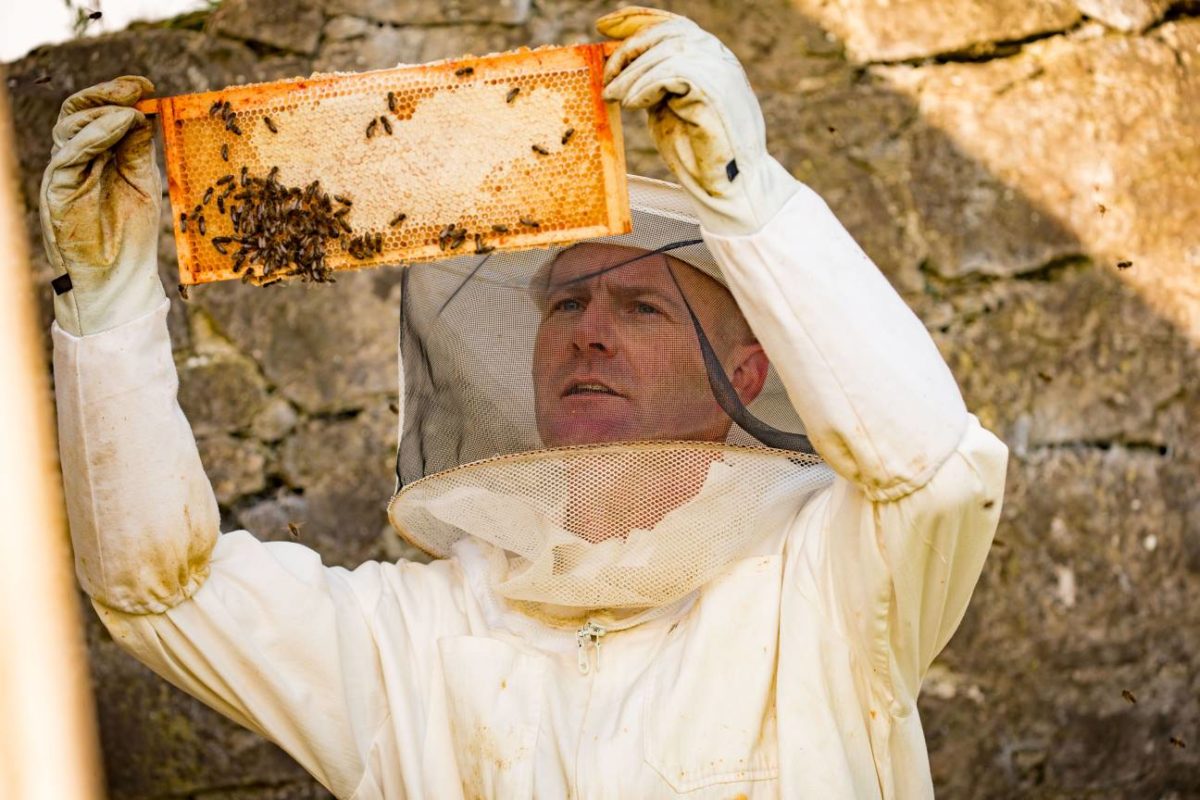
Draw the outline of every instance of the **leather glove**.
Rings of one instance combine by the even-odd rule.
[[[703,229],[728,236],[759,231],[801,186],[766,150],[765,123],[758,103],[738,59],[718,40],[685,17],[654,9],[630,6],[599,18],[595,24],[599,34],[624,41],[606,61],[604,98],[632,109],[647,109],[650,128],[660,154],[696,202]]]
[[[162,184],[153,156],[153,131],[150,121],[131,106],[155,88],[147,78],[127,75],[83,90],[65,100],[53,132],[53,148],[41,185],[40,216],[46,254],[54,270],[55,316],[60,328],[77,336],[101,332],[142,316],[160,305],[166,296],[156,270]]]

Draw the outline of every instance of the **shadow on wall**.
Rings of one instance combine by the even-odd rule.
[[[721,36],[745,64],[767,116],[771,150],[793,173],[820,192],[930,328],[964,390],[969,407],[1012,448],[1006,507],[995,547],[962,628],[927,680],[921,703],[939,797],[1185,796],[1200,790],[1200,610],[1189,600],[1200,587],[1200,493],[1197,484],[1199,305],[1196,285],[1200,163],[1194,147],[1200,98],[1200,63],[1183,55],[1200,44],[1200,22],[1181,10],[1139,35],[1105,29],[1059,2],[1049,18],[971,17],[980,27],[955,40],[952,18],[925,19],[926,40],[890,12],[923,19],[918,0],[838,18],[818,0],[669,4]],[[329,564],[400,556],[384,517],[393,456],[397,269],[348,275],[334,287],[298,287],[264,294],[228,284],[201,288],[187,307],[173,297],[171,326],[181,372],[181,395],[221,501],[226,527],[244,526],[265,538],[286,538],[285,521],[296,520]],[[269,25],[239,29],[233,1],[210,33],[162,26],[36,50],[8,70],[39,282],[51,278],[38,246],[37,191],[58,106],[73,91],[119,74],[147,74],[165,95],[333,69],[367,69],[590,36],[590,21],[607,6],[547,0],[525,18],[432,26],[401,24],[351,16],[313,16],[323,35],[290,38]],[[245,797],[325,797],[285,755],[171,689],[115,650],[94,620],[89,633],[111,794],[115,797],[181,797],[222,787]],[[625,116],[630,171],[668,178],[640,119]],[[175,266],[169,216],[165,211],[160,264],[168,286]],[[826,26],[850,38],[854,61]]]

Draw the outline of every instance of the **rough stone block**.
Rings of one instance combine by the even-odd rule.
[[[1161,18],[1171,4],[1171,0],[1075,0],[1077,7],[1086,15],[1102,22],[1107,26],[1126,32],[1141,32]]]
[[[328,0],[329,13],[353,15],[395,24],[429,25],[451,23],[486,22],[513,25],[519,25],[528,18],[531,0],[407,0],[403,3],[392,0]]]
[[[251,421],[250,426],[250,431],[253,436],[264,442],[277,442],[289,434],[294,428],[298,420],[298,415],[292,405],[281,397],[273,396],[265,403]]]
[[[359,71],[389,68],[399,63],[419,63],[421,59],[421,44],[426,31],[410,28],[397,28],[369,23],[363,34],[355,38],[342,40],[326,40],[314,62],[314,70],[322,72],[345,71]]]
[[[230,433],[247,429],[266,401],[266,389],[255,365],[247,359],[234,356],[218,356],[197,354],[184,357],[177,365],[180,381],[179,402],[192,425],[195,436],[202,437],[217,433]]]
[[[1111,268],[1128,261],[1120,276],[1157,312],[1200,337],[1200,308],[1195,301],[1195,276],[1200,268],[1200,248],[1193,246],[1200,215],[1194,176],[1200,172],[1200,151],[1179,132],[1200,130],[1200,76],[1189,57],[1200,45],[1200,18],[1163,24],[1151,37],[1107,36],[1077,40],[1064,36],[1028,45],[1019,56],[980,63],[877,70],[894,90],[913,99],[922,123],[913,127],[913,177],[921,191],[913,193],[931,256],[930,270],[942,276],[1015,275],[1036,271],[1055,259],[1085,252]]]
[[[387,408],[386,401],[380,400],[351,419],[308,420],[280,446],[280,468],[283,478],[290,487],[303,490],[305,510],[303,534],[305,543],[320,550],[326,562],[352,566],[369,559],[381,557],[380,532],[388,527],[386,506],[395,486],[394,462],[397,430],[395,415]]]
[[[371,31],[376,29],[376,24],[364,18],[347,15],[339,15],[327,20],[323,32],[325,40],[331,42],[338,42],[361,38],[365,36]]]
[[[226,435],[214,435],[197,440],[202,463],[212,485],[218,503],[227,507],[242,496],[259,492],[266,487],[265,469],[267,462],[267,453],[263,446],[254,440],[237,438]]]
[[[1011,461],[1001,528],[965,621],[940,662],[979,687],[986,702],[948,702],[924,693],[921,705],[940,796],[969,797],[1062,797],[1106,793],[1119,786],[1121,795],[1162,797],[1178,787],[1196,788],[1196,758],[1170,745],[1168,737],[1186,730],[1200,712],[1200,678],[1187,666],[1200,644],[1200,615],[1191,597],[1197,578],[1180,567],[1183,527],[1180,512],[1200,500],[1191,465],[1143,451],[1077,447],[1041,449]],[[983,763],[999,766],[980,774],[962,765]],[[1131,690],[1138,702],[1128,703],[1121,690]],[[1123,757],[1137,752],[1135,764]]]
[[[465,25],[453,27],[434,27],[423,31],[419,61],[422,63],[445,59],[455,58],[469,54],[480,55],[513,49],[526,41],[523,32],[515,29],[490,26]]]
[[[213,14],[209,29],[220,35],[255,42],[277,48],[307,55],[315,53],[320,38],[324,17],[318,5],[310,0],[224,0]]]
[[[275,496],[260,500],[237,510],[236,515],[238,524],[257,538],[264,541],[298,541],[305,543],[307,536],[308,521],[307,502],[303,496],[282,488]],[[292,535],[289,523],[296,525],[299,533],[298,537]]]
[[[1002,284],[953,300],[957,315],[936,338],[972,409],[986,425],[1007,440],[1018,454],[1038,448],[1129,443],[1152,449],[1170,445],[1181,451],[1200,452],[1200,435],[1190,429],[1183,411],[1200,412],[1197,399],[1187,394],[1200,369],[1200,363],[1187,336],[1153,310],[1111,270],[1083,262],[1045,280]]]
[[[369,399],[394,392],[398,382],[395,355],[398,338],[398,294],[381,297],[374,292],[375,279],[371,272],[339,273],[336,286],[294,285],[256,289],[233,281],[207,285],[199,300],[223,332],[257,362],[276,390],[307,412],[334,412],[359,408]]]
[[[827,28],[845,43],[847,52],[853,60],[862,63],[926,58],[942,54],[987,49],[990,43],[1018,40],[1051,31],[1063,30],[1078,21],[1080,13],[1071,0],[1046,0],[1032,4],[1021,0],[943,0],[939,2],[924,0],[840,0],[830,3],[825,0],[798,0],[797,7]]]

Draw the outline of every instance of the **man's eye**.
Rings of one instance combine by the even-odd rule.
[[[582,304],[577,298],[566,298],[555,303],[553,309],[557,311],[561,311],[570,312],[582,310]]]
[[[659,309],[649,303],[643,302],[637,302],[635,307],[638,314],[656,314],[660,313]]]

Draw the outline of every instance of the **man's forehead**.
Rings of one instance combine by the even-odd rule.
[[[669,263],[677,277],[687,282],[691,273],[701,274],[687,263],[668,255],[638,248],[619,245],[595,243],[584,243],[564,250],[555,259],[552,266],[551,289],[568,283],[588,280],[592,276],[604,275],[606,282],[633,285],[643,285],[655,287],[675,285],[671,275],[666,268]]]

